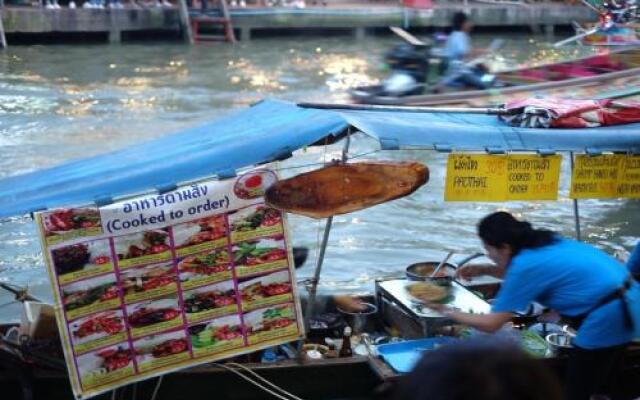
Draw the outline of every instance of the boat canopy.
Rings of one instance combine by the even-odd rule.
[[[351,126],[378,140],[383,150],[420,148],[444,151],[485,151],[489,152],[536,151],[545,154],[561,151],[596,153],[605,151],[640,152],[640,124],[584,129],[537,129],[507,127],[494,116],[474,114],[420,113],[377,111],[331,111],[299,108],[294,104],[276,100],[265,100],[247,109],[201,126],[129,147],[123,150],[67,163],[54,167],[0,180],[0,217],[14,216],[45,209],[75,204],[82,205],[90,203],[107,204],[115,197],[155,190],[163,192],[174,188],[183,182],[215,175],[221,178],[233,176],[238,169],[286,158],[294,151],[319,141],[328,136],[337,136]]]

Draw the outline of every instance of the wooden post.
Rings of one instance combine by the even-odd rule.
[[[183,37],[185,41],[189,44],[193,44],[194,43],[190,20],[189,11],[185,0],[179,0],[178,3],[179,6],[180,22],[183,32]]]
[[[0,44],[4,50],[5,49],[7,48],[7,43],[4,28],[3,22],[4,8],[4,0],[0,0]]]
[[[228,21],[225,25],[225,34],[227,41],[234,43],[236,40],[232,22],[230,14],[228,8],[226,0],[219,0],[222,17]]]

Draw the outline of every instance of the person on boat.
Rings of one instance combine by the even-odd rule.
[[[456,12],[452,19],[452,30],[445,43],[444,50],[444,55],[446,59],[446,69],[445,76],[440,85],[452,86],[455,85],[462,85],[469,86],[480,89],[486,89],[492,85],[491,79],[482,79],[487,76],[488,69],[483,65],[479,64],[474,66],[468,65],[468,62],[482,54],[485,50],[472,49],[470,34],[474,26],[465,12]]]
[[[635,279],[640,282],[640,243],[638,243],[631,254],[626,264],[627,268]]]
[[[507,212],[497,212],[484,217],[478,225],[478,233],[490,259],[495,263],[493,274],[505,277],[489,314],[480,315],[461,312],[440,304],[428,305],[433,309],[458,322],[485,332],[494,332],[510,321],[514,313],[524,309],[532,302],[536,301],[558,312],[578,332],[573,341],[574,348],[568,362],[566,387],[568,400],[587,400],[591,394],[607,394],[618,362],[622,356],[626,346],[640,331],[640,285],[632,279],[626,268],[612,257],[590,245],[564,238],[549,230],[535,229],[527,222],[518,220]],[[460,268],[459,275],[467,278],[489,272],[486,266],[478,268],[470,266]]]
[[[541,360],[532,358],[523,352],[516,344],[488,338],[478,337],[446,345],[433,351],[426,352],[410,373],[400,379],[394,400],[512,400],[517,399],[540,400],[562,400],[562,390],[557,378],[545,365]]]

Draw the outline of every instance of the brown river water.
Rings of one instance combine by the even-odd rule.
[[[0,178],[10,176],[117,149],[177,131],[233,112],[265,97],[273,97],[293,101],[345,101],[344,88],[362,83],[379,81],[387,72],[382,63],[382,54],[398,41],[390,36],[376,36],[358,40],[348,37],[317,37],[261,39],[235,45],[201,45],[189,47],[176,43],[102,45],[13,46],[0,54]],[[510,210],[540,226],[550,228],[569,236],[574,235],[572,202],[567,197],[569,178],[567,157],[563,160],[560,200],[552,202],[500,203],[447,203],[443,201],[445,155],[425,151],[375,152],[368,158],[385,159],[414,159],[426,163],[431,169],[431,182],[412,196],[369,209],[335,218],[321,279],[323,291],[370,291],[374,277],[401,273],[409,263],[441,259],[450,249],[460,256],[481,250],[481,245],[475,235],[475,225],[482,216],[497,209]],[[0,222],[0,280],[29,286],[33,293],[50,300],[50,292],[34,224],[31,220],[18,218]],[[640,201],[589,200],[580,202],[584,238],[608,251],[629,250],[640,237]],[[550,48],[544,40],[523,35],[510,35],[492,65],[498,69],[574,57],[593,51],[586,47],[565,47],[560,51]],[[310,259],[298,272],[299,279],[311,276],[323,223],[293,215],[289,218],[294,245],[310,247]],[[283,175],[288,176],[305,169],[291,167],[322,162],[338,155],[342,145],[326,148],[312,148],[283,163]],[[368,153],[378,149],[376,143],[366,137],[356,136],[351,147],[352,154]],[[18,307],[6,304],[11,298],[0,294],[0,319],[18,318]],[[479,35],[474,38],[476,45],[488,44],[493,36]]]

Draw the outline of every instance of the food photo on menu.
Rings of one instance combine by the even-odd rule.
[[[138,299],[163,293],[167,291],[173,291],[177,290],[176,282],[177,280],[176,269],[172,262],[164,262],[166,263],[148,265],[143,267],[128,269],[122,272],[120,276],[125,297],[125,300],[134,299]]]
[[[99,212],[97,208],[69,208],[56,210],[52,212],[47,212],[42,214],[42,219],[46,236],[64,235],[68,233],[76,230],[96,228],[101,231],[101,222]]]
[[[244,276],[285,267],[288,265],[287,258],[288,254],[285,245],[284,238],[281,234],[275,237],[239,243],[233,246],[233,259],[239,276]]]
[[[168,297],[129,305],[127,307],[128,322],[132,329],[132,335],[138,337],[168,329],[182,325],[181,313],[179,308],[177,296]]]
[[[125,342],[120,344],[112,346],[82,355],[77,358],[77,364],[83,388],[98,386],[114,380],[126,377],[134,374],[133,362],[134,354],[130,348],[128,343]]]
[[[292,286],[290,280],[290,275],[288,270],[284,270],[273,273],[253,278],[240,282],[238,286],[241,295],[243,310],[246,310],[266,305],[288,301],[292,300]]]
[[[195,255],[187,256],[178,261],[178,268],[183,288],[189,288],[199,284],[224,279],[231,279],[231,274],[230,257],[227,248],[222,248]]]
[[[112,264],[110,247],[108,240],[104,239],[68,245],[51,250],[51,260],[57,275],[62,283],[72,282],[71,281],[98,274],[111,271],[113,266]]]
[[[135,341],[133,345],[135,350],[136,361],[140,370],[145,370],[179,361],[176,359],[187,359],[191,357],[188,351],[188,341],[184,329],[174,331],[145,337]]]
[[[119,291],[114,274],[109,274],[72,283],[61,287],[62,303],[68,319],[73,319],[84,314],[104,310],[120,304]]]
[[[103,338],[124,336],[118,334],[124,334],[126,329],[124,321],[123,310],[111,310],[95,314],[76,320],[69,324],[69,328],[74,346],[76,347],[87,343],[96,341]]]
[[[192,346],[195,354],[210,353],[244,346],[244,340],[240,318],[238,315],[230,315],[210,321],[190,326],[188,329]]]
[[[244,314],[244,321],[248,337],[251,344],[276,337],[297,333],[296,318],[295,312],[293,304],[284,304],[256,310]]]
[[[170,241],[168,228],[160,229],[131,234],[114,238],[115,250],[121,267],[137,265],[148,260],[159,261],[164,261],[171,258],[170,247]]]
[[[282,224],[282,215],[279,210],[263,204],[259,204],[242,209],[234,213],[229,214],[229,221],[231,228],[232,241],[245,240],[250,238],[281,233],[283,229]]]
[[[239,177],[235,183],[233,189],[234,193],[239,199],[248,200],[256,199],[263,196],[267,188],[277,181],[277,176],[273,171],[265,170],[256,171],[250,172]]]
[[[173,228],[174,245],[180,255],[189,254],[189,250],[195,246],[196,250],[216,247],[226,244],[227,227],[224,215],[217,215],[176,225]]]
[[[184,309],[189,322],[200,320],[228,313],[237,312],[237,300],[233,281],[225,281],[219,283],[184,292]]]

